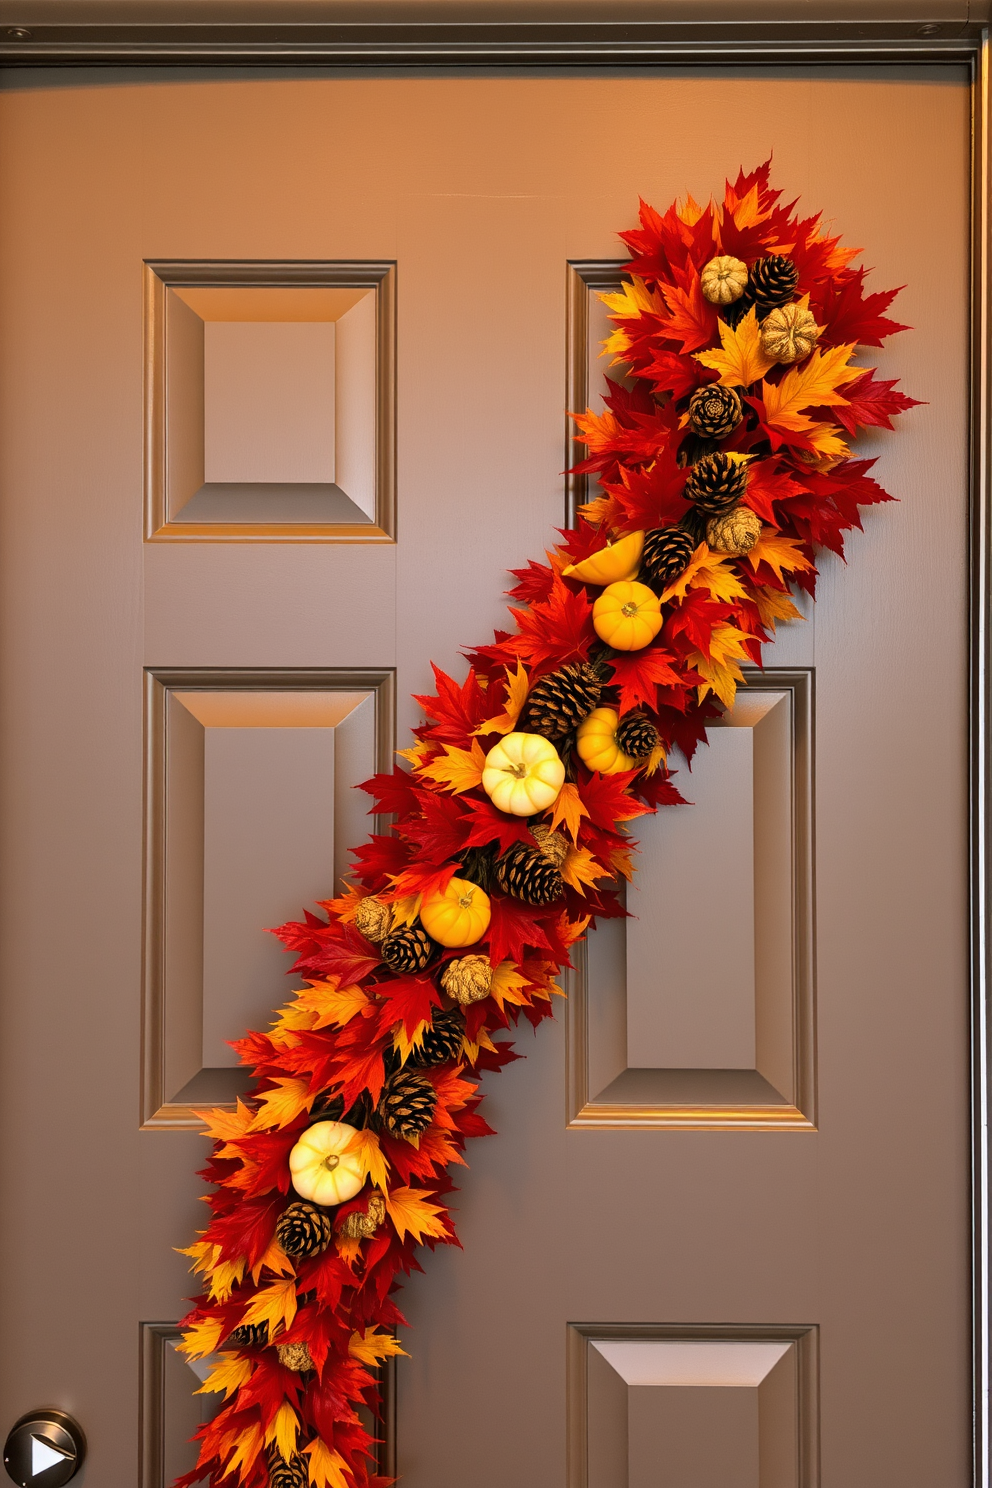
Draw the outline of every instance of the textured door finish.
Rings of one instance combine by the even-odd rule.
[[[645,823],[636,921],[597,933],[561,1014],[490,1087],[495,1140],[476,1144],[457,1200],[463,1249],[430,1254],[400,1300],[413,1326],[397,1371],[396,1469],[418,1488],[963,1488],[970,1482],[967,821],[969,86],[958,69],[484,76],[16,74],[0,96],[0,469],[3,491],[2,1177],[0,1425],[43,1403],[69,1410],[87,1432],[87,1488],[159,1488],[189,1460],[183,1437],[210,1407],[170,1343],[189,1283],[181,1256],[201,1217],[195,1103],[233,1097],[239,1078],[223,1042],[283,997],[282,961],[259,932],[294,908],[283,896],[327,896],[367,818],[350,786],[386,762],[407,733],[433,660],[457,675],[461,649],[503,622],[504,571],[539,555],[564,515],[563,408],[603,389],[595,286],[609,284],[639,193],[661,207],[775,151],[777,183],[866,251],[881,284],[909,284],[896,309],[917,328],[871,360],[927,405],[864,445],[899,504],[870,511],[847,566],[825,557],[816,619],[789,625],[696,770],[677,779],[693,805]]]

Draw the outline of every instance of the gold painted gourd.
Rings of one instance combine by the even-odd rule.
[[[492,917],[489,897],[478,885],[466,879],[452,878],[445,890],[424,896],[421,907],[420,918],[422,926],[437,943],[447,948],[456,948],[474,944],[479,941],[488,929]]]
[[[746,266],[740,259],[727,255],[714,257],[704,266],[700,276],[700,283],[703,296],[712,303],[722,305],[733,303],[741,297],[748,282],[748,271]]]
[[[498,809],[512,815],[529,816],[545,810],[556,801],[565,777],[565,768],[553,744],[541,735],[527,732],[511,732],[487,754],[482,775],[482,787]]]
[[[300,1197],[323,1206],[332,1206],[345,1202],[359,1193],[364,1185],[366,1175],[358,1152],[348,1150],[357,1133],[355,1128],[343,1122],[326,1121],[315,1123],[304,1132],[290,1152],[289,1163],[293,1188]]]
[[[646,533],[641,530],[630,533],[578,563],[566,566],[562,576],[604,586],[617,581],[634,579],[638,572]]]
[[[820,332],[814,316],[803,303],[783,305],[770,311],[763,322],[761,332],[761,346],[766,356],[774,358],[777,362],[789,364],[802,360],[812,352],[817,344]]]
[[[580,758],[589,769],[604,774],[618,773],[636,768],[639,763],[621,751],[616,739],[619,717],[617,711],[608,707],[601,707],[594,710],[579,726],[576,739],[576,747]]]
[[[659,597],[645,585],[630,581],[611,584],[596,600],[593,607],[593,626],[599,638],[618,651],[632,651],[645,648],[655,637],[663,625]]]

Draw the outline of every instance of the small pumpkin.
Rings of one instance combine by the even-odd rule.
[[[563,571],[563,576],[594,584],[605,586],[620,580],[629,580],[636,577],[641,558],[646,533],[642,529],[626,535],[578,563],[567,566]]]
[[[565,768],[553,744],[541,735],[527,732],[511,732],[487,754],[482,775],[482,787],[498,809],[512,815],[530,816],[546,809],[556,800],[565,778]]]
[[[325,1121],[315,1123],[305,1131],[290,1152],[289,1164],[293,1188],[300,1197],[323,1206],[333,1206],[351,1199],[361,1191],[366,1177],[362,1162],[357,1151],[348,1150],[357,1134],[356,1128],[342,1122]]]
[[[739,299],[743,293],[748,281],[748,271],[746,265],[740,260],[730,255],[722,255],[709,260],[702,270],[700,277],[701,290],[704,297],[713,304],[726,305]]]
[[[593,608],[593,625],[598,637],[618,651],[632,651],[642,649],[654,639],[663,625],[659,598],[645,585],[635,582],[617,582],[606,588],[595,601]]]
[[[474,944],[487,932],[491,918],[490,902],[486,893],[476,884],[468,880],[454,877],[444,890],[423,897],[420,915],[421,923],[429,935],[443,947],[456,948]]]
[[[636,768],[639,762],[626,755],[620,748],[616,739],[619,717],[617,711],[608,707],[601,707],[594,710],[580,725],[577,732],[576,747],[580,758],[587,767],[602,774],[618,773]]]
[[[816,347],[821,329],[805,301],[786,305],[770,310],[761,326],[761,346],[766,356],[772,357],[779,363],[794,363],[807,357]]]

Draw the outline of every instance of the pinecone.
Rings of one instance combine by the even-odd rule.
[[[522,730],[543,735],[552,742],[562,738],[598,706],[602,687],[601,679],[593,666],[587,663],[572,663],[542,678],[531,691],[519,726]]]
[[[679,525],[651,530],[646,534],[642,556],[639,579],[656,593],[660,595],[668,584],[684,572],[690,561],[697,545],[690,534]]]
[[[371,1238],[384,1222],[386,1215],[385,1201],[380,1194],[373,1192],[368,1199],[366,1211],[355,1210],[347,1215],[339,1228],[339,1233],[344,1237],[357,1239]]]
[[[277,1345],[277,1352],[279,1361],[284,1367],[292,1371],[301,1373],[316,1368],[307,1343],[304,1341],[293,1343]]]
[[[303,1258],[318,1255],[326,1249],[332,1237],[332,1226],[330,1217],[325,1210],[312,1203],[300,1201],[291,1203],[279,1218],[276,1227],[276,1238],[288,1256]]]
[[[516,841],[497,861],[497,883],[502,892],[531,905],[547,905],[561,897],[564,888],[561,874],[540,848]]]
[[[224,1348],[265,1348],[268,1343],[268,1324],[263,1322],[256,1324],[243,1324],[234,1329],[228,1336],[224,1344]]]
[[[685,488],[685,496],[696,504],[698,509],[712,516],[722,515],[738,503],[747,485],[747,462],[733,460],[726,453],[718,452],[699,461],[693,468]]]
[[[295,1452],[287,1463],[278,1449],[273,1446],[268,1455],[268,1488],[309,1488],[310,1480],[307,1456]]]
[[[366,939],[375,944],[382,942],[390,930],[392,921],[392,908],[373,895],[367,895],[358,903],[353,922],[355,927]]]
[[[632,713],[623,718],[616,729],[615,736],[617,744],[623,753],[635,760],[647,759],[660,741],[658,733],[654,725],[642,715]]]
[[[451,960],[445,966],[440,979],[442,989],[457,1002],[463,1006],[483,999],[489,995],[492,982],[492,968],[488,957],[477,955],[469,955]]]
[[[757,306],[759,319],[770,310],[791,300],[798,285],[799,271],[791,259],[780,255],[759,258],[750,269],[748,291]]]
[[[719,307],[721,315],[729,326],[736,328],[740,323],[755,306],[755,300],[750,284],[745,289],[743,293],[735,302]]]
[[[425,969],[436,949],[434,942],[418,924],[393,931],[382,941],[380,950],[383,959],[392,970],[403,973],[415,973]]]
[[[460,1055],[465,1028],[462,1016],[455,1008],[445,1012],[436,1012],[430,1025],[426,1028],[421,1045],[412,1051],[410,1063],[426,1067],[457,1060]]]
[[[712,518],[707,525],[707,543],[714,551],[737,555],[749,553],[760,537],[762,524],[759,517],[747,506],[739,505],[724,516]]]
[[[569,849],[569,844],[567,838],[559,832],[554,831],[547,826],[540,823],[531,827],[531,833],[541,851],[550,863],[556,868],[560,868],[566,859]]]
[[[391,1134],[398,1137],[419,1137],[431,1123],[436,1100],[436,1093],[430,1081],[413,1070],[404,1069],[391,1076],[384,1086],[378,1107],[378,1113]]]
[[[688,409],[690,426],[697,435],[716,440],[727,438],[741,422],[743,410],[740,398],[735,389],[715,384],[710,384],[697,389],[691,396]]]

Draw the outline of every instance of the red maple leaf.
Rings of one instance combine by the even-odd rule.
[[[875,369],[868,369],[850,383],[838,389],[847,400],[847,405],[837,405],[833,410],[834,416],[852,436],[856,436],[858,426],[892,428],[891,417],[905,411],[914,406],[920,406],[920,401],[895,390],[898,379],[874,381]]]
[[[416,803],[413,780],[407,771],[395,766],[391,774],[379,773],[356,787],[372,797],[376,803],[369,813],[377,812],[402,816],[415,809]]]
[[[465,840],[465,846],[470,847],[497,843],[501,854],[506,851],[517,841],[528,843],[532,841],[526,819],[505,814],[493,806],[490,800],[467,797],[462,799],[469,810],[471,825]]]
[[[614,485],[604,484],[604,488],[622,509],[624,515],[618,526],[621,531],[634,531],[672,525],[678,522],[691,505],[682,495],[690,470],[678,465],[676,450],[669,446],[650,469],[643,471],[623,470],[621,474],[622,484]]]
[[[775,527],[780,526],[772,503],[803,493],[804,488],[795,480],[794,475],[789,469],[770,460],[763,460],[750,465],[748,476],[748,482],[742,501],[764,521]]]
[[[474,728],[488,716],[488,702],[485,691],[480,687],[474,669],[470,668],[464,683],[460,687],[438,667],[431,663],[438,689],[437,696],[414,696],[416,700],[435,723],[428,731],[431,737],[443,742],[462,744],[471,736]]]
[[[510,651],[536,668],[550,661],[557,667],[571,660],[585,660],[596,636],[592,626],[592,604],[584,589],[572,589],[556,575],[548,601],[535,603],[529,610],[510,609],[519,625],[519,634],[510,638],[506,644]]]
[[[670,312],[666,333],[669,339],[680,342],[684,354],[706,347],[716,340],[718,317],[716,307],[703,297],[699,275],[694,265],[689,265],[685,274],[679,276],[683,283],[661,285],[661,291]]]
[[[649,809],[633,800],[628,788],[637,771],[605,775],[591,773],[583,768],[580,772],[579,793],[593,824],[604,829],[613,829],[616,824],[631,820],[645,813]]]
[[[466,847],[469,819],[466,815],[463,804],[458,797],[439,794],[431,791],[418,791],[415,796],[420,809],[417,815],[402,822],[400,830],[405,837],[418,845],[424,857],[431,862],[440,865]]]
[[[527,946],[536,951],[552,949],[539,920],[548,914],[548,909],[526,906],[518,900],[494,894],[490,900],[492,916],[487,937],[489,943],[490,959],[494,966],[508,958],[518,963],[524,960]]]
[[[430,1021],[433,1009],[441,1005],[440,994],[430,978],[416,976],[397,976],[378,983],[375,989],[383,999],[376,1030],[380,1033],[386,1033],[401,1021],[407,1035],[412,1036],[420,1022]]]
[[[683,685],[681,677],[673,669],[671,663],[675,658],[660,648],[655,648],[610,658],[610,664],[613,670],[611,685],[618,687],[620,692],[619,711],[621,715],[643,704],[653,708],[657,697],[658,684],[677,686]]]
[[[518,582],[507,592],[509,596],[524,604],[531,604],[547,600],[552,588],[555,572],[547,565],[530,560],[526,569],[509,570]]]
[[[887,318],[883,314],[903,287],[864,295],[864,282],[868,270],[859,267],[841,282],[828,281],[815,288],[810,297],[810,307],[818,323],[825,328],[819,341],[823,347],[853,343],[864,346],[880,346],[885,338],[908,327]]]

